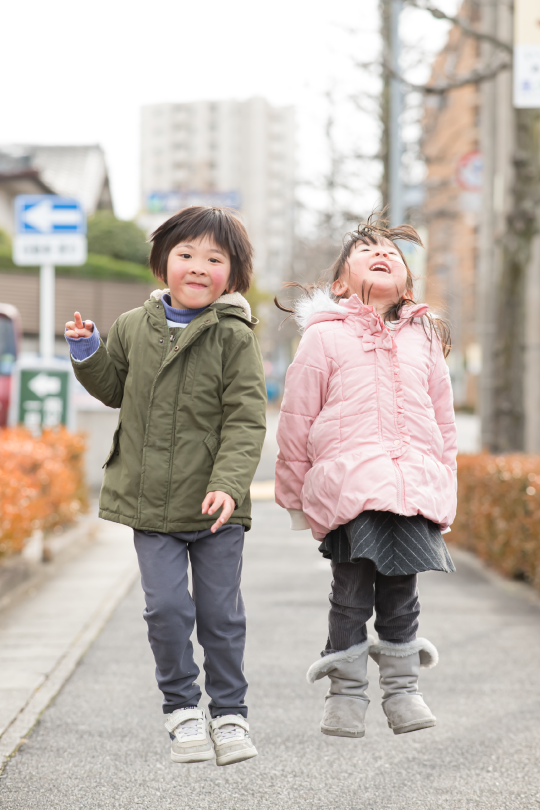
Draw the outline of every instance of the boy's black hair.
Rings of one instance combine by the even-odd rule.
[[[207,237],[215,240],[216,246],[227,251],[230,258],[231,268],[227,291],[245,293],[249,288],[253,274],[252,258],[253,250],[245,227],[231,209],[205,206],[193,206],[181,210],[157,228],[151,235],[152,248],[149,259],[150,268],[156,277],[167,283],[167,263],[170,252],[176,245],[190,240]]]

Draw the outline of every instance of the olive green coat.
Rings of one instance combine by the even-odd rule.
[[[172,346],[163,305],[158,297],[149,299],[143,306],[121,315],[111,328],[106,348],[102,341],[96,353],[81,362],[73,362],[75,374],[87,391],[109,407],[120,408],[119,421],[105,465],[106,469],[100,497],[100,517],[139,529],[172,532],[203,530],[212,526],[217,516],[201,515],[201,504],[208,492],[220,490],[232,496],[237,506],[229,522],[251,527],[250,485],[259,461],[265,434],[266,391],[261,353],[252,329],[255,322],[238,306],[215,302],[178,333]]]

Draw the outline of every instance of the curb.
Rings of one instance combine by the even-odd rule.
[[[0,773],[39,720],[42,714],[56,697],[96,638],[97,638],[116,608],[123,599],[134,582],[139,570],[136,563],[132,563],[123,570],[96,611],[81,631],[79,635],[60,658],[45,680],[35,691],[17,716],[5,730],[0,738]]]
[[[49,560],[26,564],[28,573],[19,583],[12,587],[4,588],[4,592],[0,599],[0,612],[10,609],[54,575],[62,565],[84,551],[94,540],[99,524],[99,519],[93,508],[90,513],[82,516],[76,523],[65,530],[61,535],[47,539],[46,546],[50,555]],[[11,563],[9,559],[6,568]]]

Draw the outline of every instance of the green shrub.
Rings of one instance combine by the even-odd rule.
[[[146,240],[146,233],[134,222],[117,219],[111,211],[102,210],[97,212],[88,219],[88,252],[138,264],[146,264],[149,257],[150,247]]]
[[[159,286],[148,267],[138,263],[123,261],[106,256],[89,253],[87,262],[83,266],[73,267],[57,267],[56,271],[59,276],[86,278],[97,278],[130,282],[153,283]],[[35,274],[39,272],[39,267],[19,267],[14,264],[11,257],[11,250],[4,248],[0,244],[0,272],[25,273]]]

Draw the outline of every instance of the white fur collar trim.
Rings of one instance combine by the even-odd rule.
[[[377,657],[382,654],[397,657],[406,657],[416,653],[420,653],[420,663],[421,667],[428,668],[434,667],[438,663],[439,657],[438,652],[434,645],[425,638],[419,638],[415,640],[407,643],[395,643],[379,640],[370,648],[370,654],[373,659],[377,661]]]
[[[238,292],[231,293],[225,293],[212,303],[222,303],[234,306],[240,307],[244,312],[249,321],[251,321],[251,309],[247,300]],[[149,297],[153,300],[160,300],[163,295],[171,291],[168,289],[158,289],[153,291]]]
[[[328,674],[334,668],[336,664],[342,661],[352,662],[374,644],[374,637],[368,636],[367,640],[344,651],[335,652],[321,658],[310,666],[306,676],[308,683],[313,683]]]
[[[301,331],[305,330],[310,319],[316,314],[323,312],[335,312],[343,314],[347,313],[346,309],[338,304],[331,295],[330,286],[328,285],[322,288],[315,288],[310,294],[305,293],[293,303],[294,310],[293,317],[299,326]]]

